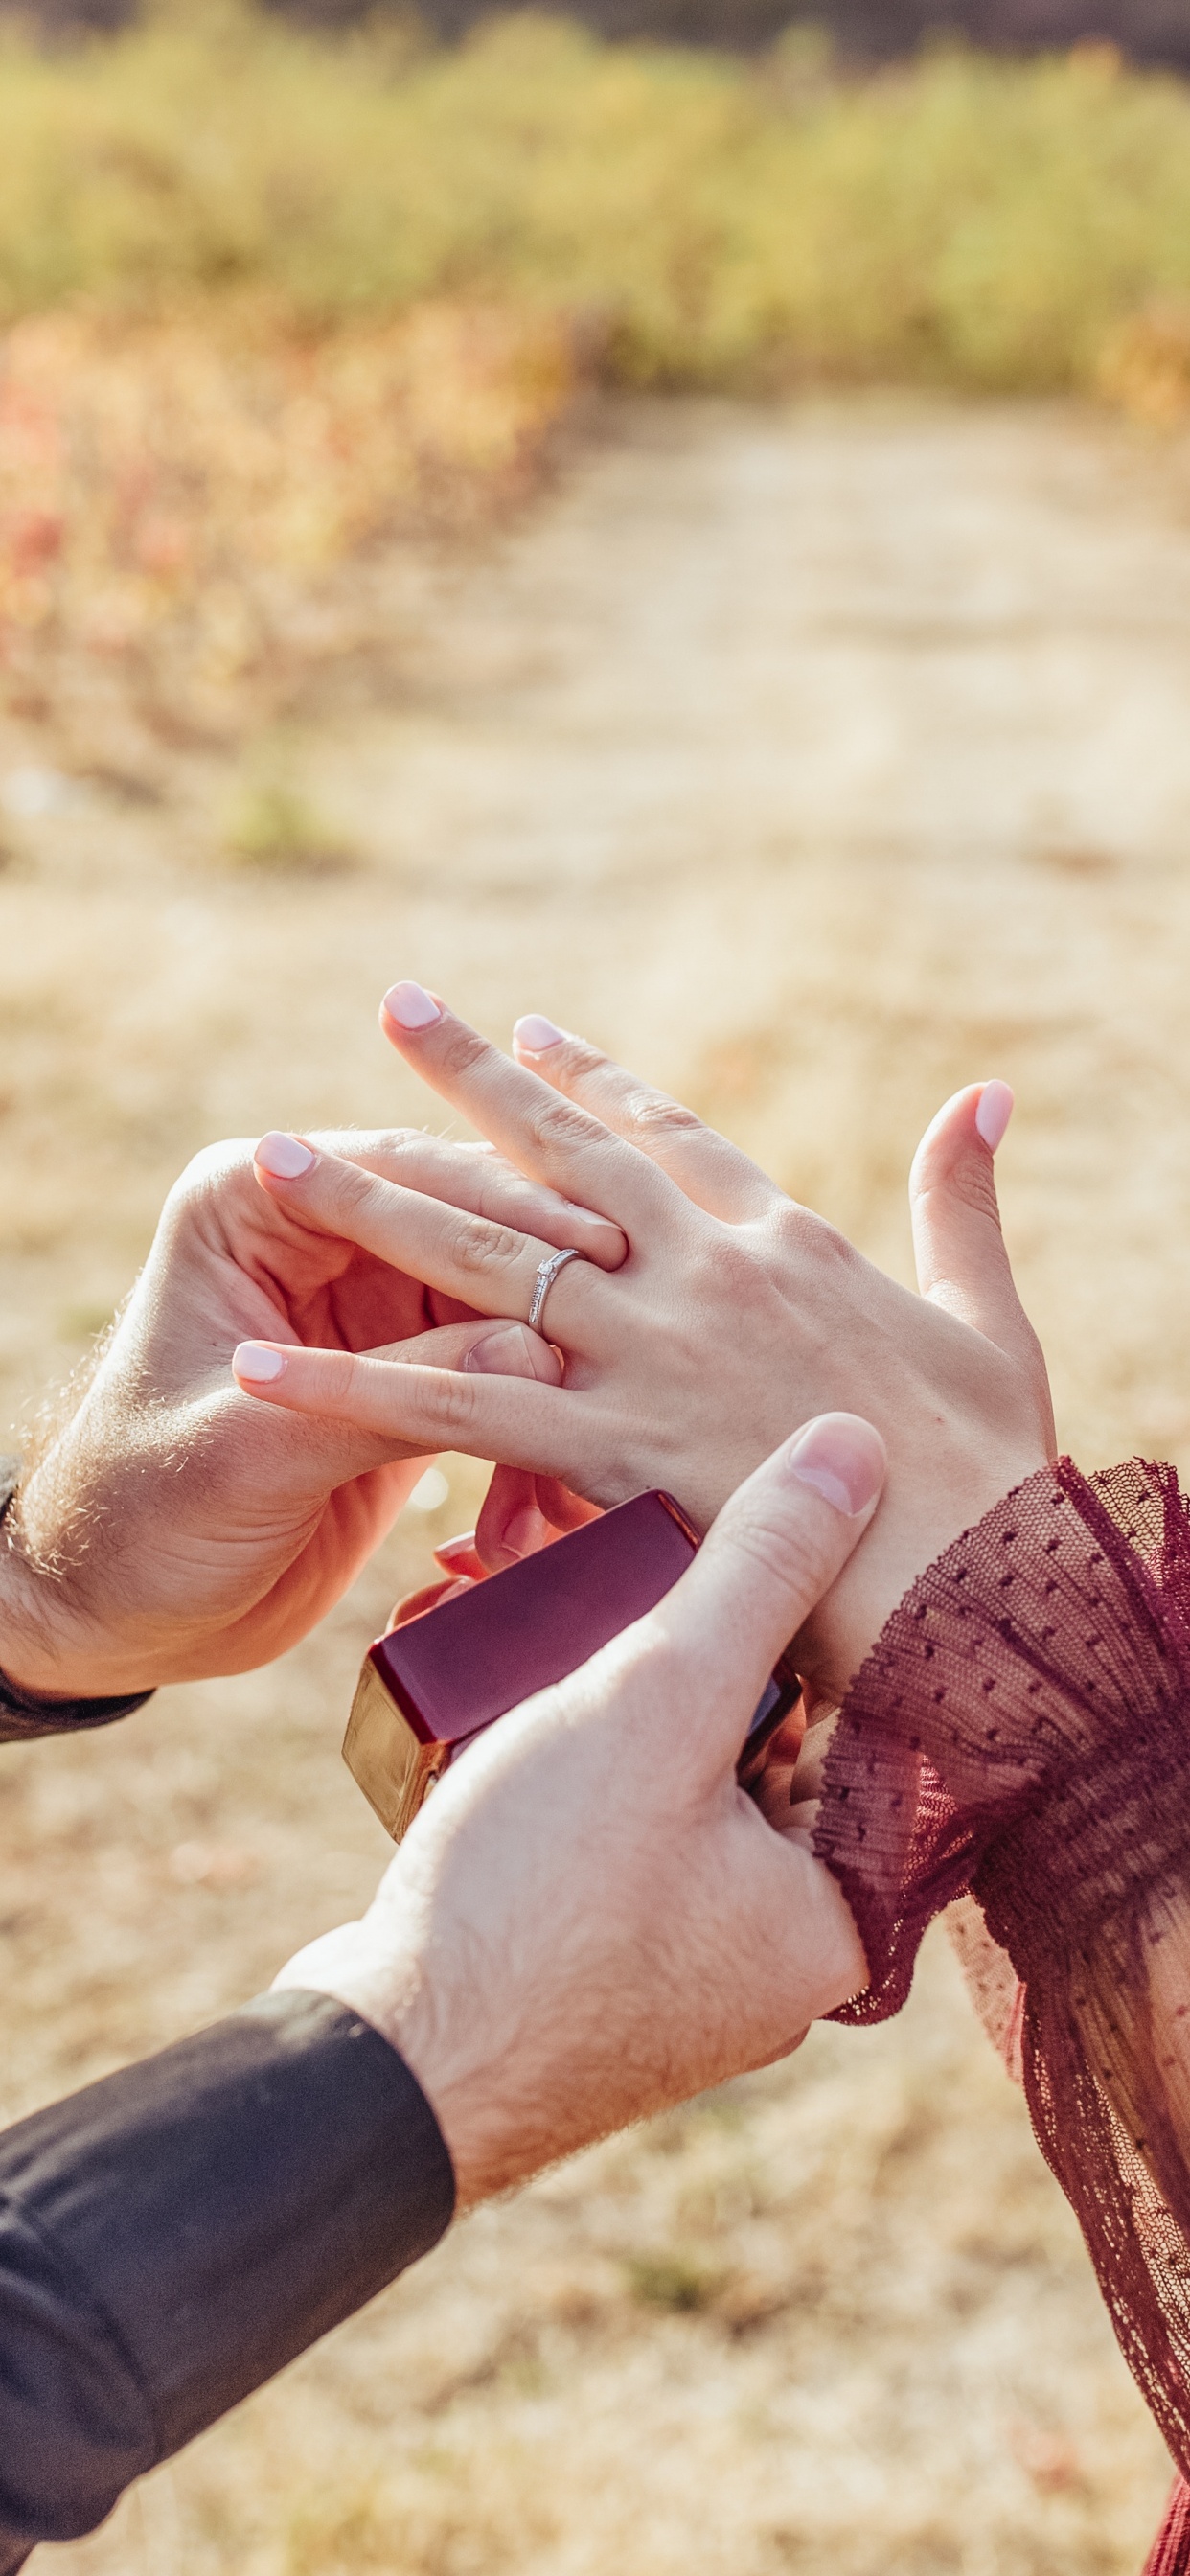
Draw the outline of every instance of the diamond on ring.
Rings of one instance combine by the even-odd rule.
[[[567,1248],[556,1252],[541,1263],[537,1271],[527,1323],[531,1329],[539,1329],[541,1318],[549,1291],[559,1273],[570,1261],[587,1257],[576,1248]]]

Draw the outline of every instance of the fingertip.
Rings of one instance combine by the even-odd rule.
[[[254,1152],[254,1165],[258,1180],[262,1175],[283,1180],[293,1180],[309,1172],[317,1160],[315,1150],[303,1140],[291,1133],[283,1131],[269,1131],[259,1141]]]
[[[530,1013],[519,1018],[514,1024],[513,1035],[514,1050],[519,1054],[538,1056],[563,1042],[567,1034],[542,1014]]]
[[[849,1521],[871,1514],[882,1492],[887,1471],[887,1451],[878,1429],[861,1417],[839,1412],[820,1415],[801,1427],[778,1455],[782,1470],[798,1484],[811,1489]]]
[[[439,998],[415,981],[403,980],[397,982],[385,992],[380,1007],[380,1023],[385,1035],[395,1042],[437,1024],[444,1017],[444,1006]]]
[[[995,1153],[1002,1140],[1013,1112],[1014,1096],[1009,1084],[998,1078],[994,1078],[983,1084],[975,1113],[975,1125],[979,1136],[990,1152]]]
[[[250,1341],[238,1345],[232,1355],[231,1365],[233,1374],[246,1391],[257,1393],[265,1384],[273,1384],[284,1375],[287,1365],[286,1354],[272,1345]]]

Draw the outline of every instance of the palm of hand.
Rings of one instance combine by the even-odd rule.
[[[248,1668],[285,1650],[337,1600],[391,1525],[416,1476],[417,1448],[327,1425],[301,1426],[254,1406],[231,1383],[228,1363],[236,1343],[250,1334],[332,1350],[359,1350],[378,1340],[400,1344],[446,1323],[468,1320],[472,1312],[355,1247],[298,1225],[265,1197],[254,1180],[250,1145],[213,1148],[190,1167],[168,1202],[146,1266],[83,1403],[27,1486],[22,1511],[32,1547],[61,1561],[85,1636],[93,1622],[103,1641],[82,1643],[83,1679],[64,1663],[62,1687],[117,1688]],[[96,1525],[105,1528],[102,1551],[91,1545]],[[125,1635],[117,1605],[129,1596]]]

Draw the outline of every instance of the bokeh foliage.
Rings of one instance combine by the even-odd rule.
[[[614,380],[674,385],[887,377],[1002,389],[1089,386],[1118,325],[1147,304],[1190,293],[1190,92],[1172,76],[1124,70],[1107,47],[1019,62],[951,47],[864,80],[840,77],[804,30],[757,64],[657,47],[609,47],[567,22],[525,16],[491,23],[457,51],[434,50],[390,22],[334,46],[232,5],[163,10],[120,39],[50,56],[10,37],[0,58],[0,314],[12,318],[80,297],[145,312],[194,298],[262,297],[304,331],[395,314],[424,298],[512,299],[564,311]]]

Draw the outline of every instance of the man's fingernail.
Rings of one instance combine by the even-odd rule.
[[[441,1007],[419,983],[401,980],[386,992],[383,1002],[384,1012],[403,1030],[416,1030],[430,1026],[442,1017]]]
[[[504,1327],[471,1344],[464,1359],[464,1369],[468,1371],[522,1377],[536,1376],[534,1344],[538,1343],[539,1336],[530,1335],[526,1326],[513,1325]]]
[[[504,1551],[518,1559],[539,1551],[547,1542],[550,1534],[549,1525],[540,1511],[534,1506],[526,1506],[514,1514],[502,1532],[500,1544]]]
[[[984,1085],[977,1106],[975,1120],[977,1131],[985,1145],[994,1153],[1003,1137],[1010,1119],[1014,1104],[1014,1096],[1009,1086],[1001,1080],[993,1079]]]
[[[542,1014],[529,1014],[518,1019],[514,1026],[514,1040],[522,1050],[532,1053],[543,1052],[563,1041],[565,1033]]]
[[[786,1452],[786,1466],[798,1482],[808,1486],[839,1511],[852,1518],[864,1510],[881,1490],[885,1466],[883,1445],[873,1428],[856,1417],[838,1413],[823,1415],[805,1426],[791,1441]]]
[[[276,1380],[286,1371],[287,1359],[281,1352],[269,1346],[247,1341],[237,1346],[232,1359],[232,1370],[238,1378],[261,1383]]]
[[[281,1179],[293,1179],[307,1172],[317,1159],[313,1150],[293,1135],[277,1131],[272,1131],[261,1138],[255,1150],[255,1162],[266,1172]]]

